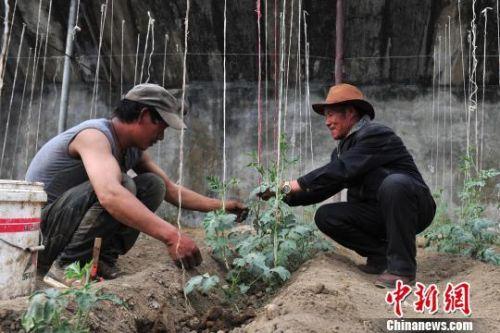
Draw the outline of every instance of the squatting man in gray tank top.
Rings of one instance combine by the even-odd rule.
[[[223,201],[207,197],[174,183],[145,151],[158,141],[163,139],[165,130],[168,126],[179,130],[186,127],[181,117],[181,102],[158,84],[140,84],[130,90],[115,110],[112,119],[95,119],[84,122],[58,135],[45,144],[36,155],[31,163],[26,176],[27,181],[42,181],[48,194],[48,203],[43,209],[41,226],[45,248],[38,258],[41,268],[49,269],[43,281],[57,287],[69,286],[72,282],[65,279],[64,270],[67,265],[76,261],[83,263],[91,261],[93,244],[96,237],[102,237],[101,253],[99,263],[99,275],[109,279],[118,276],[119,272],[115,265],[117,258],[132,248],[141,231],[165,243],[169,254],[176,264],[189,268],[199,265],[202,260],[200,252],[194,241],[153,213],[164,200],[179,207],[179,190],[183,208],[205,212],[222,209]],[[237,215],[237,220],[243,220],[249,211],[244,204],[235,200],[227,200],[224,205],[226,211]],[[131,169],[138,175],[132,178],[126,173]]]

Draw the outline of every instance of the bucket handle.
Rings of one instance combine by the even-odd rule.
[[[21,250],[24,251],[31,252],[29,253],[41,251],[45,249],[45,247],[44,245],[40,245],[27,247],[25,248],[17,245],[5,240],[5,239],[0,238],[0,241],[10,246]]]

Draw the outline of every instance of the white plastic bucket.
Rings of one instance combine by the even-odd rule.
[[[44,249],[40,245],[40,222],[41,210],[47,199],[42,183],[7,180],[0,180],[0,299],[9,299],[30,294],[35,290],[37,257],[37,251]]]

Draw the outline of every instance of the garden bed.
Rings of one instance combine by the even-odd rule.
[[[142,235],[133,249],[118,261],[124,275],[119,278],[97,284],[106,291],[117,295],[125,301],[128,308],[108,303],[102,303],[90,314],[91,332],[102,332],[289,332],[382,332],[385,328],[385,318],[394,317],[391,307],[385,304],[384,298],[387,291],[373,287],[374,276],[361,273],[354,266],[362,259],[349,251],[338,248],[336,253],[320,254],[303,264],[285,285],[273,295],[259,290],[236,303],[231,303],[213,294],[206,296],[193,292],[186,301],[183,291],[184,283],[192,276],[207,272],[223,274],[219,263],[211,259],[208,248],[203,245],[203,231],[191,228],[188,232],[201,245],[204,258],[203,264],[195,270],[183,273],[172,264],[162,243]],[[466,281],[471,284],[472,318],[477,318],[474,332],[494,332],[500,325],[500,317],[497,310],[500,306],[500,292],[498,286],[500,279],[500,268],[465,258],[428,252],[419,248],[419,269],[417,280],[425,284],[436,283],[442,293],[448,281],[455,283]],[[19,319],[27,305],[27,297],[0,302],[0,332],[20,331]],[[430,317],[413,312],[410,297],[403,306],[405,317]],[[448,317],[464,318],[460,313],[445,315],[440,311],[432,317]]]

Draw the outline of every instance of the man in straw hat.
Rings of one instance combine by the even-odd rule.
[[[325,124],[334,140],[338,140],[338,146],[334,149],[329,163],[295,180],[284,182],[280,190],[286,195],[284,200],[291,206],[315,204],[321,202],[345,188],[348,189],[347,201],[322,205],[316,212],[315,221],[321,231],[342,245],[355,251],[362,256],[368,258],[366,264],[358,267],[364,272],[370,274],[379,274],[375,284],[380,287],[393,287],[398,279],[406,283],[413,283],[416,272],[416,253],[415,236],[431,223],[435,213],[435,203],[411,155],[400,138],[389,127],[373,122],[375,115],[372,105],[367,102],[359,89],[350,84],[339,84],[330,88],[325,103],[313,104],[314,111],[325,117]],[[273,194],[263,193],[264,199]]]
[[[99,236],[103,239],[99,264],[99,274],[105,278],[115,278],[118,273],[115,263],[119,255],[125,254],[134,244],[141,231],[165,243],[169,254],[177,264],[189,268],[199,265],[202,259],[200,252],[194,241],[153,213],[163,200],[186,209],[207,212],[225,207],[226,211],[237,214],[242,220],[248,209],[241,203],[234,200],[222,201],[204,196],[172,182],[148,154],[146,150],[164,137],[164,131],[168,127],[180,130],[186,127],[181,116],[181,102],[161,86],[153,84],[141,84],[134,87],[124,96],[111,119],[94,119],[86,121],[58,135],[45,144],[31,162],[26,177],[27,181],[43,181],[48,197],[48,204],[43,208],[41,225],[45,248],[39,258],[42,265],[51,266],[43,281],[57,287],[64,287],[72,282],[64,278],[64,267],[75,261],[86,262],[91,259],[94,239]],[[132,178],[127,173],[131,169],[138,175]]]

